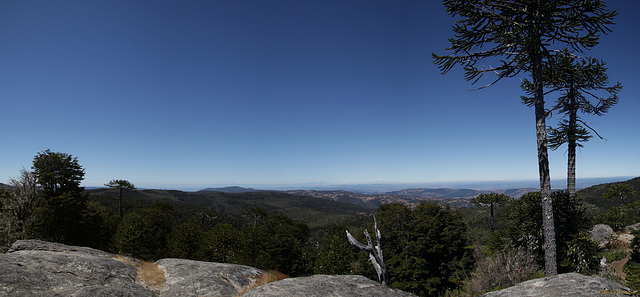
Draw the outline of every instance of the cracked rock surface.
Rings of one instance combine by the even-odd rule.
[[[23,240],[16,242],[8,252],[0,255],[0,295],[5,296],[153,296],[153,293],[136,283],[137,268],[110,258],[114,255],[98,250],[82,247],[75,247],[66,245],[35,240]]]
[[[355,275],[314,275],[312,276],[286,279],[264,285],[256,288],[246,293],[243,297],[273,296],[292,297],[302,296],[313,297],[322,297],[326,296],[343,297],[364,297],[377,296],[400,297],[406,297],[415,296],[413,294],[399,290],[389,288],[378,283],[363,276]]]
[[[545,296],[565,296],[569,297],[592,296],[627,296],[632,293],[628,288],[614,281],[597,276],[587,276],[576,273],[566,273],[548,277],[526,281],[505,289],[485,294],[484,296],[491,297],[522,297]]]
[[[164,287],[161,291],[160,296],[234,296],[247,287],[253,284],[258,275],[264,273],[264,271],[248,266],[219,263],[197,261],[180,259],[161,259],[155,263],[165,272],[166,283]]]

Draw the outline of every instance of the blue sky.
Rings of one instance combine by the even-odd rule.
[[[140,187],[195,188],[207,186],[324,183],[427,182],[538,179],[533,110],[520,103],[520,78],[507,79],[492,87],[477,91],[463,78],[459,68],[443,76],[431,60],[432,51],[444,55],[453,22],[439,1],[261,1],[61,1],[0,1],[0,85],[2,144],[0,148],[0,183],[19,174],[20,168],[30,168],[34,155],[46,149],[73,154],[86,169],[85,186],[99,186],[113,179],[127,179]],[[640,39],[640,1],[607,1],[610,8],[620,11],[613,29],[589,55],[606,60],[611,80],[624,83],[620,101],[605,117],[588,119],[608,141],[592,140],[577,154],[577,177],[640,176],[639,59],[636,54]],[[563,178],[566,174],[566,148],[550,152],[552,178]]]

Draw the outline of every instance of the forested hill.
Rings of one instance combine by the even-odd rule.
[[[180,211],[188,214],[195,212],[199,209],[207,209],[221,214],[232,215],[240,215],[243,210],[253,207],[264,208],[267,212],[284,214],[294,220],[306,223],[311,227],[335,224],[352,225],[356,217],[366,217],[376,210],[360,205],[305,196],[294,195],[276,191],[259,191],[239,193],[228,193],[211,191],[197,192],[186,192],[175,190],[149,190],[129,191],[124,193],[124,203],[126,209],[143,208],[157,202],[165,202],[173,205]],[[117,207],[118,197],[118,190],[101,188],[86,191],[91,199],[96,201],[113,209]]]
[[[152,203],[159,201],[169,202],[184,209],[191,208],[188,212],[192,212],[198,207],[225,214],[238,215],[245,209],[252,207],[264,208],[267,212],[284,214],[295,220],[307,223],[311,227],[332,224],[352,224],[355,216],[373,213],[380,205],[395,203],[414,206],[423,200],[431,200],[456,207],[469,207],[471,199],[482,193],[489,192],[470,189],[457,189],[441,188],[433,189],[423,188],[407,189],[379,194],[367,194],[340,190],[330,191],[301,190],[281,191],[264,191],[238,187],[204,189],[197,192],[187,192],[175,190],[142,190],[125,193],[125,208],[133,209],[145,207]],[[602,195],[615,183],[608,183],[585,188],[577,192],[583,202],[598,209],[602,208],[607,209],[619,202],[609,199],[603,199]],[[112,189],[100,188],[86,191],[92,199],[114,208],[117,207],[118,192]],[[538,190],[534,188],[518,188],[495,191],[517,199],[526,193]],[[640,177],[619,183],[628,184],[637,193],[633,200],[640,199]]]
[[[602,196],[613,186],[617,184],[625,184],[635,191],[635,195],[627,198],[631,201],[640,200],[640,177],[637,177],[626,181],[611,183],[600,184],[596,185],[577,191],[577,193],[583,202],[594,205],[599,208],[608,209],[615,206],[619,206],[620,203],[619,200],[611,199],[606,199]]]
[[[435,189],[421,188],[416,188],[377,194],[368,194],[351,192],[339,190],[335,191],[292,190],[285,193],[297,195],[303,195],[337,201],[357,204],[369,207],[376,208],[383,204],[398,203],[413,206],[417,205],[421,200],[433,200],[456,207],[466,207],[470,206],[470,200],[478,195],[490,191],[482,191],[470,189],[459,189],[439,188]],[[505,194],[515,198],[518,198],[526,193],[538,190],[534,188],[520,188],[514,189],[491,191]]]

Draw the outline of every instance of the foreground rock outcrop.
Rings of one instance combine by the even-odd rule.
[[[248,266],[207,262],[179,259],[161,259],[155,263],[165,272],[166,282],[160,292],[160,296],[233,296],[237,294],[255,283],[255,279],[265,271]]]
[[[574,296],[578,297],[599,296],[629,296],[632,292],[626,287],[614,281],[597,276],[587,276],[576,273],[568,273],[549,277],[526,281],[505,289],[485,294],[486,297],[523,297],[546,296]]]
[[[14,243],[8,252],[0,255],[0,296],[164,296],[234,296],[254,283],[257,276],[265,272],[258,269],[246,266],[175,259],[164,259],[154,263],[147,263],[90,248],[72,246],[35,240],[22,240]],[[149,280],[156,279],[156,283],[150,284]]]
[[[14,243],[8,252],[0,255],[0,296],[75,296],[79,297],[116,296],[237,296],[246,293],[242,296],[394,296],[402,297],[415,295],[389,288],[362,276],[335,276],[319,275],[308,277],[286,279],[254,288],[256,281],[264,271],[248,266],[177,259],[163,259],[154,263],[144,262],[90,248],[72,246],[35,240],[21,240]]]
[[[408,297],[416,295],[399,290],[392,289],[372,280],[360,275],[312,275],[314,276],[286,279],[260,286],[248,292],[242,296],[251,297],[268,297],[272,296],[285,297],[296,297],[300,296],[311,297],[338,296],[361,297],[379,296],[396,297]]]
[[[111,258],[114,255],[90,248],[68,246],[33,240],[17,241],[7,253],[0,255],[0,295],[5,296],[153,296],[153,292],[136,283],[137,268]]]

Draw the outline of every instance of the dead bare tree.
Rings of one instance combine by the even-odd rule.
[[[364,234],[367,241],[367,245],[362,244],[352,236],[348,230],[346,232],[349,242],[357,248],[361,250],[369,253],[369,257],[378,275],[379,281],[384,285],[388,285],[389,279],[386,266],[383,259],[383,255],[381,247],[381,234],[378,228],[376,219],[374,214],[374,226],[377,244],[376,246],[373,246],[372,240],[367,230],[365,228]]]

